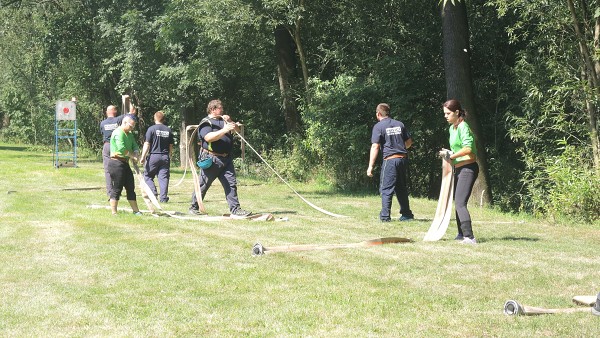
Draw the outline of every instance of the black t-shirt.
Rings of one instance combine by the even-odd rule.
[[[145,142],[150,142],[149,154],[163,154],[168,155],[169,153],[170,145],[174,144],[174,139],[173,134],[170,128],[162,124],[156,124],[148,128],[145,135]]]
[[[110,142],[110,140],[112,133],[116,128],[120,126],[125,115],[121,115],[119,116],[113,117],[109,117],[104,120],[100,123],[100,131],[103,137],[103,141],[106,142]]]
[[[208,133],[221,130],[225,126],[225,121],[220,118],[206,118],[202,120],[198,129],[198,136],[202,141],[202,147],[210,151],[221,154],[230,154],[233,146],[233,136],[231,132],[223,136],[218,140],[210,143],[206,142],[204,138]]]
[[[407,154],[405,143],[411,137],[409,132],[402,122],[389,118],[385,118],[377,123],[373,128],[371,140],[372,143],[378,143],[382,149],[383,158],[396,154]]]

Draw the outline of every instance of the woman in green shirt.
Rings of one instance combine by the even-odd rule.
[[[477,150],[473,133],[465,120],[466,112],[462,109],[459,100],[452,99],[445,102],[443,105],[444,116],[450,125],[449,130],[449,138],[450,150],[444,149],[440,150],[440,156],[444,157],[451,162],[454,168],[454,196],[458,234],[455,239],[460,241],[464,244],[477,244],[473,234],[470,214],[467,208],[467,203],[472,191],[473,186],[479,174],[479,169],[476,159]]]

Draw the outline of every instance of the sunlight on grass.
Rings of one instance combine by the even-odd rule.
[[[463,246],[452,240],[457,230],[453,220],[444,239],[437,242],[422,242],[435,211],[436,201],[414,198],[410,200],[417,219],[411,222],[378,223],[380,200],[376,193],[346,195],[303,184],[302,193],[307,199],[332,212],[346,214],[349,218],[336,219],[320,213],[303,203],[283,184],[239,178],[239,192],[243,208],[289,218],[287,222],[219,221],[189,221],[149,216],[137,217],[123,209],[115,218],[105,209],[90,209],[88,205],[107,205],[101,162],[82,162],[79,168],[54,169],[46,157],[18,149],[2,148],[0,156],[12,159],[0,168],[0,181],[4,191],[0,193],[0,281],[3,290],[0,296],[0,331],[6,336],[398,336],[464,337],[469,336],[593,336],[600,332],[600,319],[585,313],[516,318],[502,315],[502,305],[509,298],[528,305],[559,308],[572,307],[572,295],[592,295],[600,291],[600,261],[597,255],[600,232],[598,224],[552,225],[525,215],[511,215],[471,205],[478,246]],[[415,242],[359,248],[272,254],[258,257],[251,256],[252,245],[259,241],[266,246],[298,244],[344,244],[391,236],[412,238]],[[171,201],[164,208],[187,213],[192,191],[190,174],[179,187],[171,187]],[[212,216],[228,212],[222,188],[216,183],[205,198],[206,207]],[[180,180],[181,170],[172,176],[172,183]],[[399,213],[395,202],[392,212]]]

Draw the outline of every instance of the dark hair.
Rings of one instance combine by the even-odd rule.
[[[214,110],[220,107],[222,107],[222,102],[219,100],[212,100],[208,103],[207,110],[207,114],[209,114]]]
[[[390,111],[390,107],[388,104],[384,103],[381,103],[377,106],[376,111],[379,112],[383,117],[388,116]]]
[[[443,103],[443,107],[444,107],[454,112],[459,110],[459,117],[466,117],[466,111],[462,109],[461,105],[459,101],[455,99],[450,99]]]

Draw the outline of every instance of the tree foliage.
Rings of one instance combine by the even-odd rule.
[[[437,197],[440,177],[437,150],[447,144],[447,128],[440,105],[446,98],[440,7],[459,1],[279,0],[222,0],[218,1],[152,0],[143,2],[104,0],[60,0],[38,2],[23,0],[0,3],[0,137],[5,140],[47,145],[53,142],[53,108],[56,100],[77,97],[80,140],[85,148],[100,150],[101,142],[97,128],[107,104],[119,105],[121,94],[130,94],[139,107],[143,127],[148,125],[155,110],[166,111],[168,123],[181,133],[186,125],[198,123],[210,98],[221,98],[228,113],[245,124],[246,138],[290,177],[301,179],[322,177],[342,188],[367,188],[374,192],[378,181],[365,176],[375,106],[382,101],[391,104],[392,116],[403,121],[411,131],[415,142],[411,155],[411,195]],[[588,220],[598,200],[579,177],[594,178],[594,138],[589,117],[599,104],[597,88],[591,84],[589,68],[582,63],[581,36],[591,52],[592,62],[597,62],[596,11],[597,1],[573,1],[574,11],[569,9],[568,2],[464,0],[470,27],[470,51],[474,99],[489,162],[490,179],[496,205],[512,210],[528,210],[548,214],[567,198],[582,197],[574,215],[563,208],[559,213]],[[288,86],[280,86],[275,30],[283,28],[288,35],[278,42],[290,43]],[[289,107],[296,109],[301,121],[291,123]],[[582,35],[576,35],[575,22],[581,26]]]

